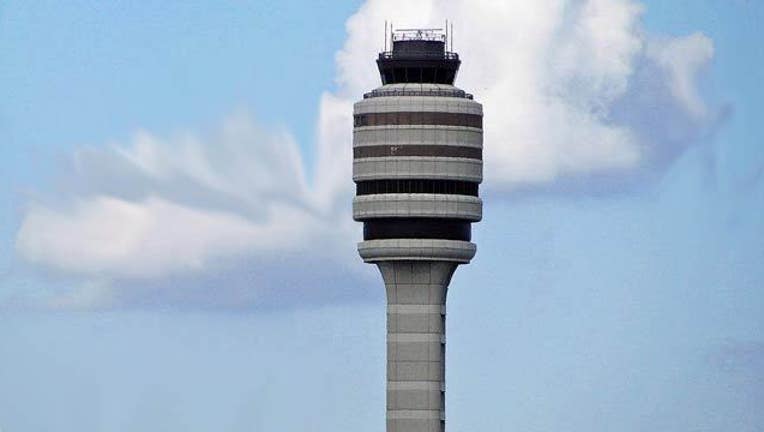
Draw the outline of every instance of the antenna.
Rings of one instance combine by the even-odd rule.
[[[448,28],[448,21],[446,18],[445,23],[445,38],[444,42],[445,42],[446,49],[447,51],[448,43],[448,33],[449,35]]]
[[[385,19],[384,27],[385,25],[384,36],[385,38],[384,43],[384,47],[383,52],[387,52],[387,22]]]
[[[453,22],[451,22],[451,33],[450,31],[451,39],[450,38],[451,45],[451,52],[453,52]]]

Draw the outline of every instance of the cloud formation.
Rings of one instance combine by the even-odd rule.
[[[336,216],[347,208],[331,208],[320,202],[327,193],[308,187],[299,150],[289,134],[261,129],[246,115],[240,114],[227,119],[219,132],[210,136],[183,135],[164,139],[139,131],[129,144],[83,149],[74,154],[73,194],[59,202],[31,203],[17,235],[16,247],[27,261],[90,281],[61,296],[53,296],[51,307],[109,307],[124,304],[137,305],[162,302],[183,303],[196,296],[200,304],[235,306],[232,297],[243,303],[278,301],[263,296],[278,297],[280,287],[287,287],[292,297],[298,284],[311,285],[320,280],[320,270],[311,275],[302,272],[308,261],[339,271],[347,282],[357,282],[361,271],[349,265],[355,263],[353,247],[358,227],[349,219]],[[205,295],[195,281],[201,280],[211,283]],[[322,285],[329,298],[342,294]],[[244,295],[243,284],[250,284],[251,293]],[[316,255],[315,247],[332,252]],[[174,287],[183,287],[185,296]]]
[[[586,1],[504,2],[419,2],[415,5],[399,2],[368,1],[348,22],[348,40],[338,56],[338,81],[342,93],[352,100],[364,91],[377,85],[375,66],[369,59],[380,44],[378,36],[368,29],[370,24],[388,19],[405,27],[426,24],[437,26],[449,17],[459,17],[455,33],[456,49],[465,63],[456,84],[473,93],[484,106],[486,187],[503,191],[548,186],[552,183],[599,175],[631,176],[665,166],[663,161],[674,157],[715,122],[715,114],[708,109],[697,89],[697,75],[713,57],[713,41],[700,33],[672,38],[647,35],[640,25],[643,8],[638,2],[615,0],[590,0]]]
[[[81,296],[133,304],[171,292],[191,275],[198,281],[227,268],[215,296],[221,304],[267,302],[267,296],[241,296],[242,290],[225,287],[251,284],[253,268],[260,275],[252,289],[256,293],[276,293],[284,282],[278,272],[310,266],[320,259],[327,270],[322,284],[335,286],[337,297],[354,297],[347,287],[365,280],[353,273],[353,247],[358,229],[350,219],[352,103],[379,82],[373,58],[382,47],[381,23],[387,19],[402,27],[437,25],[449,17],[458,17],[454,44],[465,63],[456,84],[472,93],[485,107],[486,188],[501,196],[516,190],[535,190],[580,181],[586,191],[591,178],[616,180],[615,184],[661,172],[684,150],[700,140],[716,122],[716,113],[707,106],[697,86],[698,75],[713,58],[713,41],[699,33],[676,38],[648,35],[640,25],[643,8],[638,2],[626,0],[506,2],[368,0],[347,22],[347,40],[336,56],[337,90],[321,97],[314,179],[306,179],[306,167],[297,145],[287,132],[266,129],[242,114],[226,120],[217,136],[188,135],[166,138],[139,131],[130,144],[80,150],[75,156],[75,192],[61,202],[30,203],[17,238],[17,250],[27,261],[97,283],[99,295]],[[326,251],[323,258],[313,257],[307,249]],[[182,302],[182,290],[165,298]],[[305,295],[286,296],[299,303]]]

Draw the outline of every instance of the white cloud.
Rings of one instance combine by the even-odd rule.
[[[96,276],[106,274],[116,277],[149,278],[180,272],[199,271],[209,262],[220,257],[275,251],[292,251],[305,248],[311,232],[324,226],[301,209],[289,206],[270,203],[263,222],[255,222],[237,214],[185,206],[155,196],[136,203],[106,196],[78,200],[70,210],[54,210],[38,205],[31,206],[18,235],[17,245],[29,261],[52,265],[62,270]]]
[[[700,33],[694,33],[684,37],[657,40],[649,48],[647,52],[648,57],[667,70],[671,93],[689,113],[696,117],[703,118],[709,115],[708,109],[697,89],[696,77],[699,71],[713,58],[714,52],[713,42],[706,36]]]
[[[147,300],[185,303],[175,290],[181,285],[197,292],[201,304],[234,306],[233,298],[245,303],[260,302],[263,295],[278,296],[281,284],[330,283],[331,275],[312,279],[298,267],[312,267],[308,261],[343,271],[332,276],[356,283],[363,270],[348,265],[357,261],[353,248],[359,226],[347,217],[337,217],[337,212],[348,213],[348,208],[338,208],[329,197],[337,195],[336,186],[343,178],[309,187],[305,178],[305,167],[297,146],[288,133],[261,129],[244,113],[227,119],[218,132],[205,137],[189,133],[162,139],[142,130],[127,144],[83,149],[74,154],[73,192],[63,199],[30,203],[16,238],[16,249],[28,262],[85,280],[83,284],[45,299],[50,307],[61,308],[113,307],[122,304],[141,304]],[[214,287],[192,287],[193,281],[214,278]],[[258,286],[250,286],[251,293],[242,294],[242,285],[256,281]],[[343,296],[342,291],[326,289],[328,295]],[[212,290],[213,296],[198,293]]]
[[[640,69],[649,67],[654,75],[643,78],[651,88],[660,93],[665,82],[670,82],[669,95],[677,104],[671,118],[683,117],[683,128],[703,128],[709,120],[707,108],[696,90],[695,75],[714,55],[711,40],[700,34],[677,38],[656,38],[645,33],[639,24],[644,9],[640,3],[628,0],[550,1],[529,2],[522,0],[496,2],[492,1],[410,2],[399,0],[369,0],[348,22],[348,39],[337,57],[339,93],[347,105],[378,82],[373,57],[381,47],[378,27],[369,24],[390,20],[403,26],[438,26],[448,18],[456,18],[455,47],[464,63],[456,84],[473,93],[485,108],[485,134],[486,186],[500,190],[547,185],[554,182],[580,176],[618,173],[625,174],[651,167],[661,158],[653,154],[656,150],[670,152],[674,150],[639,130],[639,115],[614,119],[616,108],[643,103],[633,88],[646,83],[634,81]]]
[[[503,193],[518,188],[544,187],[579,178],[602,175],[628,177],[642,171],[663,168],[698,137],[698,132],[714,119],[697,88],[696,75],[714,57],[712,40],[698,33],[684,37],[653,37],[639,27],[643,6],[630,0],[449,1],[368,0],[347,22],[348,38],[336,57],[338,90],[321,96],[314,181],[308,181],[299,148],[287,132],[259,127],[243,114],[227,119],[218,134],[203,136],[188,134],[164,139],[141,130],[129,144],[81,150],[75,155],[78,190],[62,203],[40,202],[29,205],[17,238],[17,251],[30,262],[87,278],[96,289],[83,290],[85,300],[65,297],[65,304],[138,296],[112,291],[137,287],[119,281],[142,281],[137,285],[168,289],[161,281],[209,273],[221,261],[240,262],[257,270],[257,283],[276,286],[285,282],[271,269],[304,268],[318,258],[307,250],[320,251],[329,258],[327,284],[340,283],[340,263],[356,263],[351,256],[358,228],[350,219],[352,102],[379,83],[374,57],[382,47],[382,22],[389,19],[399,26],[438,26],[447,18],[456,18],[455,48],[464,62],[457,83],[484,104],[486,187]],[[241,292],[218,291],[235,302]]]

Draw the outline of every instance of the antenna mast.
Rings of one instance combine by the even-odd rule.
[[[448,29],[448,21],[446,18],[445,23],[445,40],[444,40],[446,49],[447,51],[448,45],[448,38],[449,34]]]

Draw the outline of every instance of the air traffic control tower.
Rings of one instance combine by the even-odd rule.
[[[363,240],[357,247],[364,262],[376,264],[382,273],[387,295],[387,432],[441,432],[445,430],[445,326],[447,289],[452,275],[458,265],[468,263],[475,254],[476,246],[471,241],[471,224],[482,219],[482,202],[477,189],[482,179],[482,105],[474,101],[473,96],[453,86],[460,64],[459,56],[447,49],[448,35],[437,28],[391,31],[391,50],[379,53],[377,64],[383,85],[366,94],[354,105],[353,178],[357,189],[353,204],[354,219],[364,223]]]

